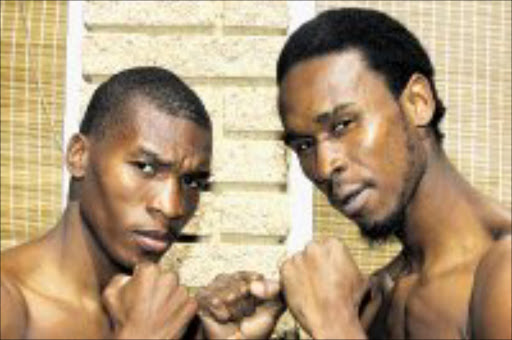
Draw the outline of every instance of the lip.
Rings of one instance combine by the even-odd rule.
[[[134,230],[135,240],[140,247],[144,250],[148,252],[155,253],[163,253],[168,249],[172,242],[176,240],[174,236],[171,232],[158,230]]]
[[[370,192],[368,186],[360,185],[356,187],[352,187],[347,190],[344,190],[344,192],[341,196],[341,199],[338,200],[338,205],[344,214],[350,217],[355,216],[363,207],[367,200],[368,196]]]

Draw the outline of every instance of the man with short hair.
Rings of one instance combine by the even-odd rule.
[[[475,190],[450,163],[442,147],[442,135],[437,126],[446,112],[434,84],[434,71],[427,53],[416,38],[399,22],[378,11],[349,8],[324,12],[302,26],[286,42],[278,61],[279,110],[285,133],[284,141],[297,155],[305,175],[327,196],[331,205],[356,223],[365,237],[371,240],[384,240],[394,235],[403,245],[403,250],[392,262],[367,279],[361,273],[345,246],[335,239],[310,243],[305,250],[291,257],[281,265],[281,285],[288,308],[304,330],[314,338],[425,338],[511,338],[511,213]],[[211,312],[219,320],[227,318],[216,309]],[[229,306],[237,303],[233,298],[217,304]]]
[[[176,273],[163,271],[155,264],[177,239],[197,207],[201,190],[208,184],[212,146],[211,122],[202,102],[192,90],[170,71],[154,67],[139,67],[120,72],[98,87],[89,104],[78,133],[73,136],[68,146],[66,163],[71,175],[69,200],[61,219],[54,228],[40,238],[3,252],[1,259],[1,338],[158,338],[167,339],[182,337],[196,314],[197,302],[180,283]]]

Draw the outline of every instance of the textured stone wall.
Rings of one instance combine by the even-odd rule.
[[[202,98],[213,119],[214,133],[213,189],[203,195],[199,211],[184,232],[193,240],[173,247],[163,261],[163,265],[178,270],[183,283],[193,287],[207,283],[218,273],[246,269],[256,270],[273,277],[277,277],[277,264],[284,252],[283,242],[289,228],[289,209],[286,188],[286,152],[279,138],[281,128],[276,111],[275,62],[285,39],[288,20],[286,1],[239,2],[235,1],[122,1],[93,1],[84,3],[85,35],[83,39],[83,60],[82,113],[95,87],[110,75],[125,68],[140,65],[156,65],[168,68],[184,79]]]

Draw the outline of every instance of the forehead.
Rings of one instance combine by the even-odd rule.
[[[126,149],[128,151],[140,147],[147,147],[159,154],[164,158],[168,155],[170,157],[176,157],[177,152],[183,157],[187,156],[202,157],[210,157],[211,149],[211,132],[207,129],[201,126],[189,119],[164,112],[149,100],[140,96],[136,96],[126,101],[122,109],[124,121],[122,125],[117,128],[118,132],[113,146]]]
[[[286,122],[296,117],[308,116],[330,111],[341,104],[347,104],[365,105],[369,93],[375,95],[377,91],[382,91],[386,88],[381,76],[368,67],[361,52],[354,49],[318,57],[303,61],[292,67],[281,83],[279,95],[281,114]]]

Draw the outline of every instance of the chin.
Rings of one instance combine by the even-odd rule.
[[[380,219],[372,219],[368,217],[361,216],[354,219],[354,222],[357,224],[362,236],[366,239],[373,242],[384,242],[400,233],[404,229],[405,221],[405,214],[403,209],[399,209]]]

